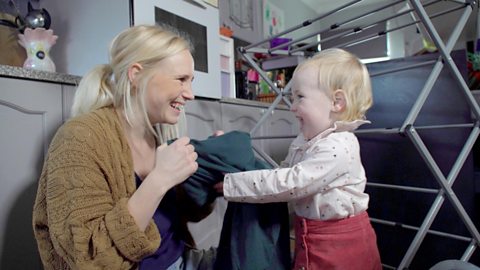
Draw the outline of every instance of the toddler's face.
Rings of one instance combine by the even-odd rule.
[[[330,96],[326,94],[326,90],[320,89],[318,87],[317,78],[318,78],[316,69],[311,67],[305,67],[294,73],[292,86],[293,102],[291,109],[299,121],[301,131],[306,139],[311,139],[331,126],[333,122],[331,114],[333,107],[333,102]]]

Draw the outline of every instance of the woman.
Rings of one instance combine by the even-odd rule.
[[[110,63],[96,67],[83,78],[77,90],[72,111],[73,118],[60,128],[51,143],[40,179],[33,214],[33,225],[44,269],[129,269],[138,267],[142,269],[181,269],[182,255],[189,240],[185,219],[180,213],[198,220],[184,211],[188,208],[181,190],[173,187],[182,182],[197,170],[197,155],[187,137],[183,137],[168,145],[163,142],[174,137],[175,125],[179,122],[185,102],[193,99],[192,86],[194,63],[189,42],[173,30],[158,26],[134,26],[120,33],[112,42],[110,52]],[[162,124],[156,133],[153,127],[156,124]],[[194,213],[204,213],[193,208]]]

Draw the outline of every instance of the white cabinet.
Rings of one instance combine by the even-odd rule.
[[[266,136],[284,136],[289,138],[281,138],[269,139],[264,142],[265,152],[275,161],[279,164],[284,160],[288,152],[288,148],[292,141],[300,132],[299,127],[299,123],[293,113],[287,110],[274,110],[271,116],[265,124],[265,132]]]
[[[0,239],[1,269],[41,269],[41,264],[38,254],[36,242],[33,235],[32,224],[32,210],[37,188],[37,183],[50,141],[54,133],[63,120],[62,105],[62,90],[61,85],[57,84],[7,78],[0,77],[0,139],[0,179],[2,187],[0,193]]]
[[[264,106],[255,106],[229,103],[207,100],[195,100],[187,104],[186,109],[186,113],[188,129],[188,134],[191,138],[198,139],[204,139],[211,135],[216,130],[222,130],[226,132],[237,130],[248,132],[257,124],[261,117],[268,109]],[[287,153],[289,145],[293,138],[298,132],[298,125],[297,121],[291,112],[279,109],[274,111],[264,124],[260,126],[257,133],[252,137],[265,136],[269,136],[292,135],[292,138],[282,139],[275,139],[253,140],[252,143],[270,155],[278,163],[284,159]],[[218,198],[215,203],[215,207],[212,213],[205,219],[197,223],[190,223],[189,228],[197,244],[198,248],[206,249],[212,246],[217,247],[219,241],[223,222],[223,218],[228,203],[222,198]]]
[[[75,93],[77,86],[75,85],[69,85],[63,84],[65,85],[61,85],[62,89],[62,102],[63,122],[65,122],[69,117],[70,119],[71,108],[73,104],[73,101]]]
[[[252,135],[253,140],[252,144],[261,149],[275,161],[279,164],[286,156],[290,144],[293,139],[299,132],[299,125],[297,120],[293,114],[286,109],[275,109],[267,119],[258,129],[256,133]],[[263,115],[269,108],[261,106],[252,106],[221,103],[222,113],[222,126],[225,131],[238,130],[249,132],[253,129]],[[265,136],[284,136],[290,138],[274,139],[267,138],[265,139],[255,139],[255,137],[262,137]]]
[[[203,140],[207,138],[213,134],[217,130],[221,130],[220,104],[216,101],[200,100],[195,100],[187,103],[185,107],[186,112],[187,128],[187,134],[190,138],[194,139]]]
[[[265,108],[253,106],[240,105],[234,104],[225,103],[221,103],[222,126],[225,132],[237,130],[248,132],[252,130],[260,119],[265,110]],[[254,145],[258,148],[263,149],[264,140],[252,140],[252,145]],[[265,135],[265,127],[263,124],[256,133],[252,137]]]
[[[186,104],[187,135],[192,139],[203,140],[212,135],[214,131],[222,129],[221,125],[220,106],[219,102],[215,101],[201,100],[194,100]],[[199,249],[207,249],[211,247],[217,247],[220,239],[220,236],[223,223],[223,218],[226,210],[227,204],[226,200],[220,197],[215,202],[213,210],[211,214],[201,221],[196,223],[189,223],[188,227]]]

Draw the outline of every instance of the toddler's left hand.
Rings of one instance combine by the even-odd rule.
[[[220,182],[219,182],[213,185],[214,190],[220,195],[223,196],[223,186],[224,182],[222,181]]]
[[[226,133],[222,130],[216,130],[215,132],[214,130],[213,136],[215,137],[220,136],[225,134]]]

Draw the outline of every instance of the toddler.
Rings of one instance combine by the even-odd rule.
[[[366,211],[368,207],[369,197],[364,191],[366,183],[365,171],[362,165],[358,140],[352,132],[361,125],[369,122],[365,120],[365,114],[372,104],[372,96],[370,78],[367,70],[358,58],[345,50],[335,48],[322,51],[299,65],[294,72],[292,88],[293,102],[291,109],[299,121],[301,132],[290,146],[288,155],[279,168],[235,173],[225,175],[223,189],[225,198],[231,201],[253,203],[290,202],[295,212],[295,234],[296,238],[294,269],[382,269],[380,258],[376,242],[376,236]]]

